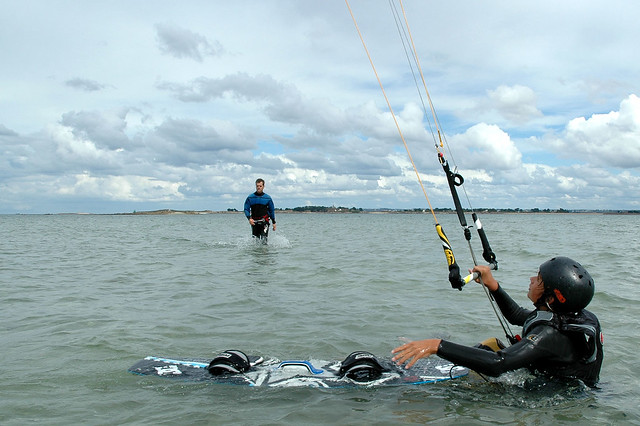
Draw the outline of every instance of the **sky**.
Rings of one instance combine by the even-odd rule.
[[[162,209],[189,210],[240,210],[260,177],[278,209],[309,205],[405,209],[454,207],[434,143],[433,122],[416,65],[410,66],[395,17],[403,14],[398,0],[348,0],[392,109],[391,113],[344,0],[151,1],[0,0],[0,53],[0,213],[112,213]],[[402,3],[428,91],[447,145],[441,148],[452,167],[464,178],[463,205],[471,208],[640,209],[640,62],[638,54],[640,3],[634,0],[521,2],[489,0],[432,1],[406,0]],[[410,160],[415,164],[427,196],[423,192]]]

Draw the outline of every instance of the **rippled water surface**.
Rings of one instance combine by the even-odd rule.
[[[531,386],[519,371],[488,382],[475,375],[456,381],[424,386],[324,390],[307,388],[274,389],[187,383],[132,375],[126,369],[145,355],[211,357],[221,350],[235,348],[251,353],[280,358],[341,359],[354,350],[366,350],[385,357],[399,342],[398,338],[444,337],[467,345],[502,332],[482,289],[473,283],[461,292],[449,288],[445,259],[430,214],[279,214],[277,229],[266,246],[255,244],[242,214],[154,216],[40,215],[0,216],[0,310],[3,378],[0,382],[0,424],[287,424],[500,423],[504,424],[621,423],[640,424],[639,360],[640,290],[635,274],[640,262],[640,216],[585,214],[494,214],[481,216],[501,268],[495,276],[514,297],[525,306],[528,279],[545,259],[561,253],[579,260],[595,278],[597,291],[590,308],[599,316],[605,332],[605,358],[599,390],[557,385]],[[455,215],[439,215],[463,269],[473,264]],[[474,250],[482,254],[474,235]]]

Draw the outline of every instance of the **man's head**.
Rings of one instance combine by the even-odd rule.
[[[258,178],[255,183],[256,185],[256,193],[261,194],[263,193],[265,183],[263,179],[259,178]]]

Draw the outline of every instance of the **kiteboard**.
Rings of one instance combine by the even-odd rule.
[[[128,371],[137,375],[154,376],[177,380],[222,384],[271,387],[306,387],[339,388],[350,387],[416,385],[440,382],[459,378],[468,375],[469,370],[436,357],[419,360],[415,365],[408,369],[398,366],[388,358],[379,358],[367,352],[361,351],[352,353],[344,361],[298,360],[281,360],[256,356],[248,356],[238,350],[229,350],[223,352],[212,360],[200,358],[172,358],[153,356],[148,356],[131,366]]]

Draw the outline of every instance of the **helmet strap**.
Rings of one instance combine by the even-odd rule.
[[[540,307],[545,306],[549,311],[553,312],[553,310],[549,302],[549,298],[554,296],[544,293],[534,304],[534,306],[539,309]]]
[[[545,304],[549,311],[553,312],[553,310],[549,304],[548,300],[545,300]]]

